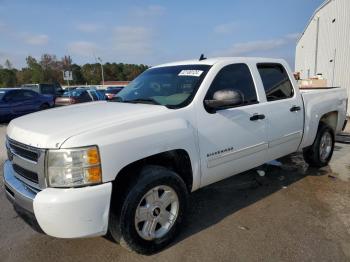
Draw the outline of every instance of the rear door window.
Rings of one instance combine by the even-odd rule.
[[[257,67],[262,80],[266,95],[268,101],[273,101],[290,98],[294,96],[294,90],[292,84],[286,71],[284,67],[281,64],[268,63],[264,64],[258,64]]]
[[[36,92],[28,90],[23,90],[23,94],[22,94],[25,99],[31,99],[37,97],[38,95]]]
[[[17,90],[12,92],[11,93],[11,100],[15,102],[17,102],[22,101],[27,99],[24,94],[24,90]]]

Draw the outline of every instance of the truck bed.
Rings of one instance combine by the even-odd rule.
[[[347,92],[345,88],[335,87],[326,87],[324,88],[310,88],[300,89],[304,105],[305,116],[304,121],[304,133],[300,148],[303,148],[311,145],[314,141],[318,126],[319,121],[322,116],[330,112],[338,112],[338,115],[335,114],[333,120],[331,124],[334,125],[336,132],[337,133],[341,132],[344,123],[344,119],[346,119],[347,101]]]

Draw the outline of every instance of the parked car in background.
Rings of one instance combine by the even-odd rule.
[[[40,94],[45,95],[51,95],[54,97],[56,97],[62,95],[64,91],[60,85],[59,83],[55,84],[47,84],[42,83],[38,84],[26,84],[22,85],[23,88],[32,90]]]
[[[107,87],[105,94],[107,100],[111,100],[125,87],[121,86],[109,86],[111,87]]]
[[[55,103],[56,106],[63,106],[81,103],[95,101],[104,100],[104,98],[95,90],[91,90],[83,88],[78,88],[73,90],[65,91],[62,96],[56,98]]]
[[[6,89],[2,88],[0,91],[0,122],[8,121],[20,116],[37,111],[47,109],[54,105],[54,100],[53,96],[47,95],[42,95],[38,93],[27,89],[11,88]]]
[[[101,100],[106,100],[107,99],[106,96],[106,90],[104,89],[100,89],[96,90],[99,95],[101,96]]]
[[[74,90],[78,88],[79,87],[65,87],[61,95],[65,92]]]

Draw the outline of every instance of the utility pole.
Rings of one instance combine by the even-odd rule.
[[[102,83],[103,88],[104,86],[104,77],[103,64],[102,59],[99,57],[96,58],[95,56],[95,59],[97,63],[100,63],[101,69],[101,73]]]

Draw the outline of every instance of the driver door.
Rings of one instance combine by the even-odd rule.
[[[242,94],[243,102],[239,105],[214,112],[204,108],[198,115],[198,132],[202,175],[201,186],[207,185],[233,175],[258,166],[265,162],[268,143],[267,143],[266,120],[262,117],[266,115],[264,103],[259,103],[255,85],[250,70],[246,64],[232,64],[222,68],[216,76],[209,88],[205,99],[211,100],[214,96],[215,92],[221,90],[230,89]]]

